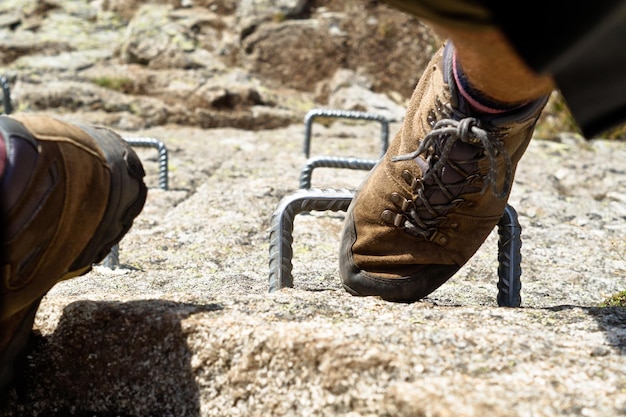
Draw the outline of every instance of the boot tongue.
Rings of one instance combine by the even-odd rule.
[[[459,163],[467,173],[473,171],[464,161],[471,161],[476,159],[482,151],[482,148],[471,144],[459,141],[456,141],[452,147],[446,158],[446,162],[439,177],[444,184],[452,184],[463,180],[465,176],[453,169],[448,161],[453,161]],[[426,165],[426,162],[420,158],[416,158],[416,161],[424,174],[434,166],[439,161],[433,160],[430,164],[430,166]],[[435,184],[435,182],[431,175],[436,175],[435,173],[431,173],[425,181],[426,184],[431,185]],[[442,147],[445,141],[442,141]]]
[[[465,175],[452,168],[449,162],[446,162],[442,169],[441,174],[432,173],[432,175],[428,175],[424,182],[427,185],[431,187],[427,193],[427,199],[432,204],[446,204],[451,201],[439,188],[433,176],[438,176],[441,183],[446,184],[455,184],[461,182],[465,179]],[[447,161],[456,161],[466,173],[475,171],[475,162],[470,165],[462,161],[472,161],[483,151],[480,147],[460,141],[456,141],[449,153],[447,157]],[[453,189],[449,191],[456,196],[462,194],[463,187],[457,187]],[[417,163],[425,174],[426,171],[419,162]],[[433,165],[438,161],[433,161],[431,165]],[[441,145],[445,143],[442,138]],[[421,160],[421,158],[416,158],[416,160]]]

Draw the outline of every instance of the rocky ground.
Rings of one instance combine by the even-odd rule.
[[[626,289],[626,142],[598,138],[587,143],[572,133],[536,137],[520,164],[510,201],[522,225],[522,305],[518,308],[497,307],[497,229],[459,274],[426,299],[409,305],[349,296],[341,287],[337,267],[338,239],[344,213],[336,210],[297,214],[293,223],[293,287],[270,292],[270,234],[278,204],[300,188],[300,175],[306,163],[304,113],[318,107],[374,111],[399,120],[405,94],[400,86],[376,85],[364,64],[351,66],[357,35],[342,38],[342,68],[315,82],[308,78],[309,91],[275,82],[259,68],[276,54],[261,54],[263,41],[278,33],[304,34],[327,17],[341,36],[348,21],[368,21],[380,36],[396,33],[385,18],[406,19],[370,2],[352,3],[342,12],[334,2],[297,10],[304,2],[272,2],[287,8],[264,9],[264,2],[193,2],[138,8],[137,2],[35,1],[1,3],[3,45],[0,49],[17,111],[44,111],[68,120],[109,124],[129,139],[153,138],[168,150],[167,189],[162,186],[157,149],[136,147],[146,167],[149,193],[145,209],[119,247],[119,264],[97,265],[90,274],[58,284],[41,302],[29,355],[15,387],[0,412],[1,416],[177,416],[613,416],[626,415],[626,309],[601,306],[606,299]],[[321,119],[310,132],[311,156],[378,157],[382,130],[377,122]],[[355,189],[366,172],[360,170],[316,168],[310,186],[322,189]],[[168,25],[141,47],[129,41],[140,16],[166,15]],[[193,16],[199,20],[195,48],[171,42]],[[241,32],[250,52],[253,37],[259,56],[241,56]],[[130,57],[141,53],[162,59],[175,57],[166,65]],[[170,35],[161,53],[149,52],[163,33]],[[224,29],[219,37],[207,28],[231,27],[241,31],[237,36]],[[202,62],[212,62],[208,67],[193,67],[186,58]],[[388,136],[398,131],[400,121],[393,121]],[[251,19],[269,9],[267,20]],[[171,62],[188,62],[173,70]]]

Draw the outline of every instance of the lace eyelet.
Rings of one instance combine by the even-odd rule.
[[[381,218],[383,222],[387,224],[392,225],[399,228],[403,226],[404,220],[403,216],[390,210],[384,210],[381,214]]]
[[[446,246],[449,242],[449,238],[445,235],[437,231],[434,231],[430,237],[430,241],[437,244],[441,246]]]
[[[391,202],[403,212],[407,211],[410,207],[410,201],[409,201],[397,193],[392,193],[389,198],[390,198]]]
[[[402,179],[409,185],[410,185],[414,182],[415,178],[408,170],[403,170],[402,174],[401,175]]]

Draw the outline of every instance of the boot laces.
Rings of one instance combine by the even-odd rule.
[[[417,180],[407,170],[402,177],[409,183],[416,194],[413,201],[406,200],[398,194],[392,194],[391,199],[404,215],[395,216],[391,220],[396,227],[400,227],[410,234],[428,239],[433,236],[438,226],[445,221],[445,213],[464,202],[459,196],[459,190],[483,177],[485,181],[479,193],[483,194],[490,185],[494,194],[499,199],[506,198],[512,181],[512,164],[502,141],[492,135],[486,130],[482,128],[479,120],[472,117],[465,117],[460,120],[444,119],[437,121],[430,132],[424,137],[416,151],[406,154],[393,157],[391,161],[415,160],[422,169],[423,177]],[[478,162],[483,156],[462,161],[451,159],[450,154],[454,145],[459,141],[482,148],[482,154],[488,157],[490,166],[487,175],[465,172],[462,165]],[[426,186],[433,186],[447,198],[447,203],[432,204],[426,193]],[[443,179],[444,167],[463,174],[464,180],[453,184],[445,183]],[[497,186],[497,171],[498,155],[502,155],[504,162],[504,180],[501,190]],[[427,155],[423,161],[419,156],[423,154]]]

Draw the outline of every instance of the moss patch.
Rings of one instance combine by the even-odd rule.
[[[601,303],[600,306],[605,307],[626,307],[626,291],[622,291],[610,297]]]

